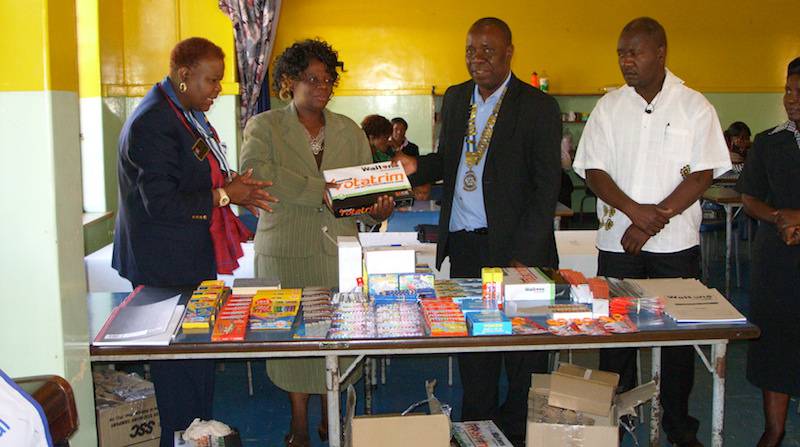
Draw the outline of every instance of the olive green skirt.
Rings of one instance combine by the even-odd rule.
[[[258,277],[279,277],[282,288],[300,288],[316,286],[336,287],[338,282],[338,257],[320,254],[309,257],[289,258],[268,256],[255,254],[255,272]],[[281,358],[267,360],[267,374],[274,384],[285,391],[312,394],[323,394],[327,391],[325,375],[325,358]],[[357,367],[348,377],[342,388],[356,382],[361,376],[363,368]],[[339,359],[339,371],[344,372],[356,358],[354,357],[344,357]]]

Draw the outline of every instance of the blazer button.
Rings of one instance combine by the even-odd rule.
[[[324,211],[324,207],[319,207],[318,209],[318,213],[319,211],[320,213]]]

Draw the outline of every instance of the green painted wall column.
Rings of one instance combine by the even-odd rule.
[[[0,0],[0,57],[10,64],[0,72],[0,134],[4,136],[0,151],[4,159],[10,162],[4,176],[4,188],[0,188],[0,199],[5,211],[0,222],[0,292],[3,308],[0,314],[0,366],[12,377],[46,374],[57,374],[67,379],[73,387],[79,410],[80,429],[71,441],[74,446],[96,446],[94,404],[88,348],[86,293],[83,256],[81,172],[75,2],[27,1]]]

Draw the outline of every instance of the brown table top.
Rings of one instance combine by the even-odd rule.
[[[610,336],[578,336],[566,337],[551,335],[529,335],[462,337],[430,337],[390,339],[336,340],[296,340],[211,343],[174,343],[168,346],[104,346],[100,347],[92,346],[89,353],[93,356],[107,356],[205,354],[227,354],[267,352],[304,352],[333,351],[365,351],[410,350],[432,348],[461,348],[494,347],[500,350],[505,347],[523,346],[584,345],[588,348],[597,344],[618,343],[663,342],[709,340],[733,340],[758,338],[760,331],[755,325],[743,324],[677,330],[647,331],[629,334],[618,334]]]
[[[721,204],[741,204],[741,194],[732,188],[722,187],[715,187],[713,186],[703,193],[703,198]]]
[[[558,202],[556,207],[555,216],[558,217],[570,217],[574,215],[574,211],[569,207],[559,202]]]

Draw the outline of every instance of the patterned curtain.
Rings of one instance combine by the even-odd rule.
[[[219,0],[219,8],[230,18],[233,23],[240,89],[241,113],[240,125],[243,129],[249,118],[260,111],[269,108],[268,63],[274,43],[274,39],[277,26],[281,0]],[[266,89],[263,96],[267,98],[266,105],[263,99],[259,101],[263,89]]]

